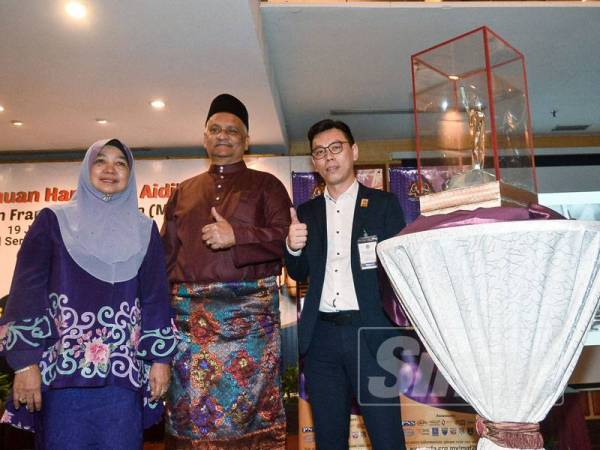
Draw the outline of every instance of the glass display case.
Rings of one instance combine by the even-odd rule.
[[[447,180],[440,189],[449,191],[468,188],[476,188],[489,183],[495,183],[500,193],[503,184],[514,188],[508,196],[523,196],[525,203],[534,199],[537,188],[524,56],[517,50],[487,27],[481,27],[411,56],[413,81],[413,100],[418,168],[420,172],[431,166],[447,166],[460,167],[459,171]]]

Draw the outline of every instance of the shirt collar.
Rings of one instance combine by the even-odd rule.
[[[325,187],[324,193],[324,197],[329,200],[334,202],[338,201],[343,198],[343,197],[348,196],[355,198],[357,197],[359,186],[357,179],[355,179],[351,186],[344,192],[339,196],[337,200],[335,199],[330,195],[327,187]]]
[[[232,164],[225,165],[221,165],[211,164],[211,165],[208,171],[209,173],[224,174],[231,174],[239,172],[248,168],[243,160]]]

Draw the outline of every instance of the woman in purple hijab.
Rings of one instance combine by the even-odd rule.
[[[42,209],[27,234],[19,252],[5,313],[0,320],[0,349],[15,372],[13,391],[1,421],[36,432],[36,449],[71,449],[94,448],[130,450],[143,447],[143,428],[159,422],[162,411],[161,397],[168,389],[170,357],[177,345],[170,323],[169,295],[163,253],[158,230],[154,222],[139,212],[132,153],[121,141],[113,139],[95,142],[88,150],[82,163],[76,195],[67,205]]]

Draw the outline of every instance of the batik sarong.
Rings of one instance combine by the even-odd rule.
[[[285,449],[285,418],[280,387],[280,328],[277,284],[274,276],[266,279],[248,282],[214,283],[206,285],[182,283],[173,286],[172,303],[176,315],[175,320],[180,340],[177,353],[173,361],[172,379],[167,401],[166,429],[167,433],[166,448],[175,449]]]

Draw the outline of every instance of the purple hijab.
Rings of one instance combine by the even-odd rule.
[[[94,277],[106,282],[112,283],[130,280],[136,276],[145,256],[150,239],[153,221],[138,211],[137,192],[133,156],[129,148],[117,139],[108,139],[94,142],[88,149],[82,164],[75,196],[68,204],[49,207],[56,213],[62,238],[68,252],[77,265]],[[90,169],[98,153],[109,142],[122,150],[126,156],[129,163],[130,173],[127,186],[124,191],[108,196],[94,188],[90,180]]]

